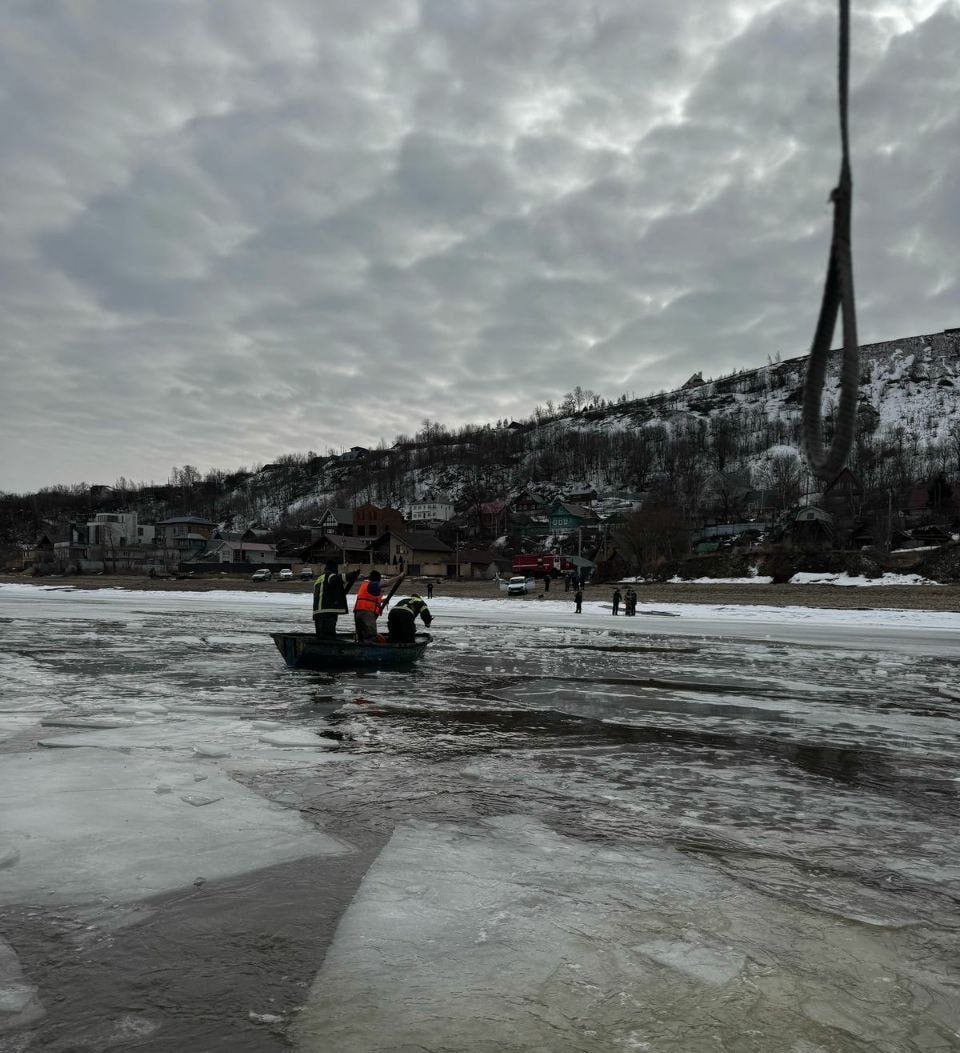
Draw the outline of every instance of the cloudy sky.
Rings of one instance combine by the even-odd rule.
[[[0,489],[20,491],[60,482],[165,479],[174,464],[227,467],[268,461],[283,452],[367,444],[417,430],[425,416],[451,424],[523,415],[579,384],[609,397],[673,387],[698,369],[709,375],[806,351],[813,330],[829,238],[829,195],[838,167],[835,97],[835,4],[828,0],[10,0],[0,9]],[[854,0],[853,115],[856,275],[863,343],[960,326],[960,0]]]

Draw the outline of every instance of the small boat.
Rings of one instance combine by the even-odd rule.
[[[382,637],[383,642],[358,642],[352,634],[337,634],[336,640],[321,640],[312,632],[276,632],[271,635],[287,666],[293,669],[302,669],[319,671],[355,668],[407,668],[421,658],[432,638],[428,633],[417,634],[413,643],[391,643],[387,634]]]

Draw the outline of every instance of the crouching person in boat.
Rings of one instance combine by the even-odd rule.
[[[383,593],[381,573],[374,569],[359,587],[354,607],[355,628],[358,642],[377,642],[378,638],[376,621],[387,602]],[[392,581],[403,576],[398,575],[388,580]]]
[[[388,627],[390,643],[415,643],[415,623],[418,616],[422,619],[425,626],[430,627],[432,620],[432,616],[426,603],[418,594],[400,600],[390,611],[388,617]]]
[[[348,613],[347,594],[359,576],[359,570],[344,575],[339,573],[336,561],[328,561],[323,572],[316,580],[313,591],[313,615],[317,636],[321,639],[336,639],[337,619],[339,615]]]

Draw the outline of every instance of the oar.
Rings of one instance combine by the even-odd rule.
[[[381,611],[385,611],[395,593],[404,579],[405,575],[401,574],[398,579],[394,582],[381,607]]]

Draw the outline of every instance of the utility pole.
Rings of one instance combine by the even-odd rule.
[[[888,489],[888,506],[887,529],[887,542],[886,549],[888,553],[892,547],[892,489]]]

